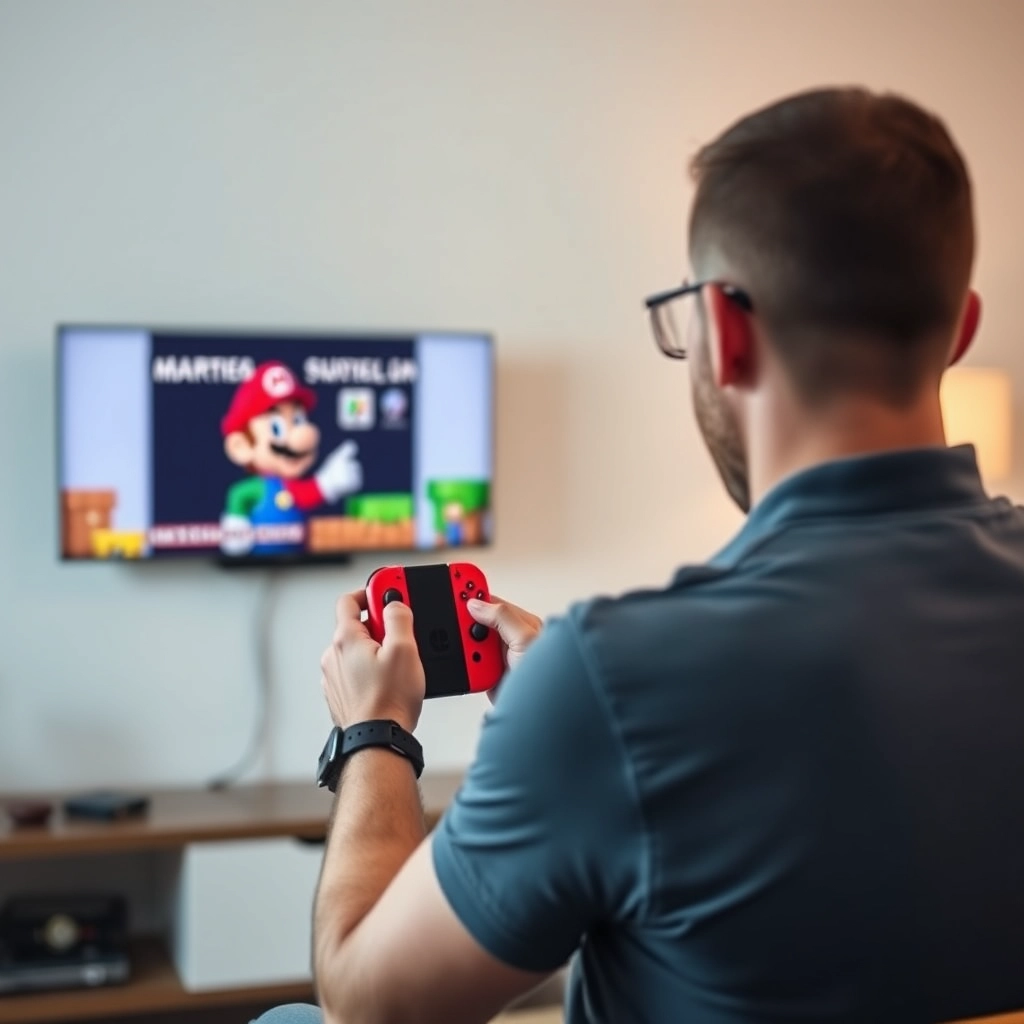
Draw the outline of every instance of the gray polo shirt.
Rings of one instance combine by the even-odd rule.
[[[915,450],[832,462],[792,476],[762,499],[735,540],[707,565],[682,569],[668,587],[584,603],[548,626],[507,681],[482,731],[478,756],[432,843],[437,876],[454,912],[482,946],[506,964],[542,972],[560,967],[576,952],[568,998],[568,1021],[610,1024],[817,1021],[937,1021],[1024,1006],[1024,511],[984,494],[971,448]]]

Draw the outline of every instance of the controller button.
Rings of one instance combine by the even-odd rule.
[[[473,652],[472,657],[473,662],[478,662],[481,660],[481,656],[480,652]]]
[[[468,590],[472,590],[475,588],[475,584],[473,581],[469,581],[466,585],[466,586]]]
[[[477,594],[477,598],[480,600],[486,600],[486,597],[484,592],[481,588]]]
[[[461,571],[456,569],[454,572],[454,578],[457,579],[461,579],[462,576]]]
[[[460,599],[464,601],[468,600],[468,595],[466,591],[464,591],[460,593]]]
[[[489,633],[489,628],[480,623],[474,622],[470,627],[469,631],[472,638],[477,641],[482,641],[486,639]]]
[[[383,605],[386,606],[395,601],[402,602],[402,593],[398,590],[394,588],[388,588],[383,595]]]

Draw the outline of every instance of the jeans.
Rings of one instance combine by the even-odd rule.
[[[250,1024],[323,1024],[323,1017],[320,1009],[316,1006],[304,1004],[288,1004],[271,1009]],[[558,1006],[562,1001],[565,989],[566,975],[564,971],[559,971],[535,990],[528,998],[513,1005],[540,1006]]]
[[[303,1004],[289,1004],[272,1009],[253,1022],[253,1024],[322,1024],[322,1015],[319,1007]]]

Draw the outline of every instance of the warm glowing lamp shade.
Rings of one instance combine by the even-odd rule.
[[[947,442],[951,445],[970,443],[976,447],[981,475],[987,482],[1007,478],[1011,471],[1012,441],[1011,382],[1009,375],[1001,370],[970,367],[953,367],[944,374],[941,387],[941,402]]]

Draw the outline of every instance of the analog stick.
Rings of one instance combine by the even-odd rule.
[[[477,641],[482,641],[486,639],[489,633],[489,628],[480,623],[474,622],[470,627],[469,631],[472,638]]]
[[[402,593],[398,590],[394,588],[388,588],[383,595],[383,605],[386,606],[394,601],[402,602]]]

